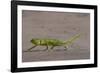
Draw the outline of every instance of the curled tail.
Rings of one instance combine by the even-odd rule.
[[[79,35],[74,36],[63,43],[65,43],[67,45],[71,45],[75,40],[79,38],[81,34],[77,34]]]

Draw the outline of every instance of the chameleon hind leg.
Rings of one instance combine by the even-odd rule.
[[[33,46],[26,51],[30,51],[38,45],[34,45],[36,46]]]
[[[54,49],[55,46],[53,46],[49,49]]]
[[[48,50],[48,45],[46,45],[46,49],[44,49],[44,51]]]

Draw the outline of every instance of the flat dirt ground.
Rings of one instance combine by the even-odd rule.
[[[90,57],[90,14],[86,13],[79,13],[61,12],[53,12],[43,11],[39,11],[23,10],[22,13],[22,52],[22,62],[30,62],[43,61],[47,61],[64,60],[74,60],[85,59],[89,59]],[[47,47],[43,46],[39,46],[31,50],[33,51],[29,52],[24,52],[28,49],[33,46],[35,46],[29,41],[33,38],[40,38],[40,39],[44,38],[55,39],[62,40],[66,41],[73,36],[80,34],[81,32],[81,37],[76,40],[72,45],[68,47],[68,50],[64,50],[64,47],[62,46],[56,47],[52,50],[48,49],[50,50],[45,51],[43,50]],[[50,46],[49,47],[50,49]]]

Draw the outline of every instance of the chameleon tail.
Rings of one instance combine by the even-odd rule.
[[[74,36],[63,43],[65,43],[67,45],[71,45],[75,40],[79,38],[81,34],[77,34],[79,35]]]

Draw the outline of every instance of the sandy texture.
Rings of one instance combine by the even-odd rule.
[[[25,62],[42,61],[59,60],[68,60],[85,59],[89,59],[90,57],[90,15],[87,13],[75,13],[53,12],[35,11],[23,10],[22,15],[22,51],[23,49],[22,56],[22,61]],[[57,47],[56,47],[52,50],[42,51],[47,47],[43,46],[39,46],[33,49],[32,48],[32,52],[23,52],[25,51],[29,48],[33,46],[33,44],[29,41],[33,38],[51,38],[55,39],[64,40],[64,41],[75,35],[80,34],[78,33],[82,33],[81,37],[75,41],[73,45],[68,47],[70,48],[66,51],[63,46]]]

